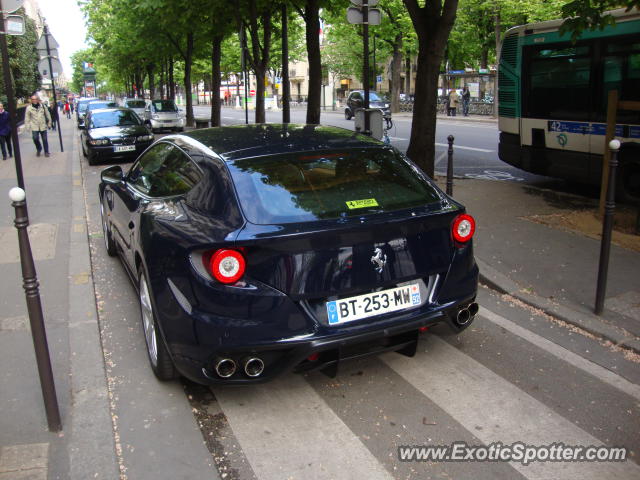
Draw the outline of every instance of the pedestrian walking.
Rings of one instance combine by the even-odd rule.
[[[71,118],[71,114],[70,105],[68,101],[64,103],[64,111],[66,114],[67,119],[69,119]]]
[[[36,94],[30,97],[31,104],[27,106],[25,114],[25,127],[27,131],[31,131],[34,144],[36,148],[36,156],[40,156],[44,146],[45,157],[50,157],[47,135],[47,128],[51,128],[51,116],[49,110],[46,106],[41,104],[39,97]],[[39,142],[42,138],[42,144]]]
[[[0,103],[0,145],[2,152],[3,160],[7,160],[7,151],[8,153],[8,157],[12,157],[13,155],[11,139],[11,134],[10,117],[8,112],[4,110],[4,107],[2,103]]]
[[[56,108],[52,105],[49,105],[48,103],[44,106],[48,109],[50,116],[50,120],[51,118],[49,129],[54,130],[56,129],[57,123],[56,125],[57,116],[57,112]]]
[[[70,103],[70,109],[72,115],[74,113],[75,103],[73,99]]]
[[[456,112],[458,105],[460,97],[460,96],[455,89],[451,89],[449,95],[449,105],[450,115],[452,116],[456,116]]]
[[[462,94],[462,98],[463,114],[464,116],[468,116],[469,111],[470,97],[471,99],[470,92],[468,86],[464,86]]]

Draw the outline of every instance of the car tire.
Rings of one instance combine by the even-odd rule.
[[[345,109],[344,115],[346,120],[351,120],[352,116],[353,117],[350,110],[349,109]]]
[[[176,378],[177,374],[175,367],[159,330],[146,273],[141,265],[141,271],[139,275],[139,297],[141,320],[149,362],[154,373],[157,378],[162,381],[168,381]]]
[[[101,215],[101,219],[106,250],[108,255],[113,257],[117,255],[117,249],[112,235],[111,228],[106,211],[107,208],[105,204],[106,200],[103,198],[100,208]]]

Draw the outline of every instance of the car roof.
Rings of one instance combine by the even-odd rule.
[[[100,113],[116,111],[131,111],[131,109],[130,108],[122,107],[109,107],[107,108],[101,108],[93,110],[90,113],[93,115]]]
[[[385,146],[383,143],[368,136],[343,128],[328,126],[296,124],[255,124],[251,125],[237,125],[195,130],[191,132],[173,136],[168,138],[181,138],[187,137],[195,140],[202,146],[198,147],[204,151],[210,150],[224,159],[229,161],[252,157],[319,150],[329,150],[349,148],[361,148]],[[187,142],[193,145],[193,141]]]

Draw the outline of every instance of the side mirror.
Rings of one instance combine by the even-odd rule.
[[[104,169],[101,173],[101,178],[102,182],[110,184],[117,184],[122,182],[124,178],[124,174],[121,166],[117,165]]]

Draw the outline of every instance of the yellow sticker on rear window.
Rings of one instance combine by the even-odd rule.
[[[376,200],[372,198],[370,199],[364,199],[348,201],[346,203],[347,207],[351,210],[352,209],[356,209],[368,207],[375,207],[379,206]]]

